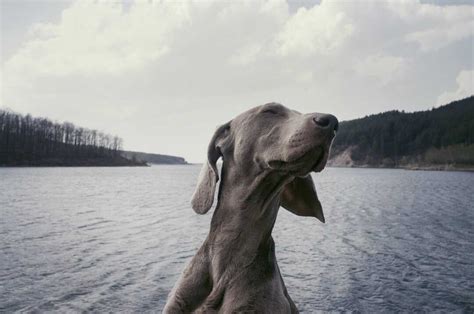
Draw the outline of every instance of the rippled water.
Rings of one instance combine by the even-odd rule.
[[[211,215],[199,216],[192,211],[189,202],[200,166],[156,166],[148,168],[0,168],[0,311],[98,311],[157,312],[163,308],[166,297],[186,263],[193,255],[207,234]],[[420,172],[397,170],[351,169],[329,168],[314,176],[327,221],[324,225],[314,219],[295,216],[281,208],[274,232],[278,260],[288,291],[302,312],[352,310],[365,312],[424,311],[474,311],[474,174],[457,172]]]

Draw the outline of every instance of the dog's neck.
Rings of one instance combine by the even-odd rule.
[[[239,168],[234,166],[230,167],[222,166],[218,201],[211,223],[211,229],[208,239],[211,254],[223,257],[222,267],[229,263],[249,264],[259,254],[263,251],[273,251],[273,241],[271,234],[277,215],[280,202],[280,196],[282,188],[290,179],[280,174]]]

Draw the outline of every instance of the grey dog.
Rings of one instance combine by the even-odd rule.
[[[265,313],[298,313],[297,308],[288,294],[277,264],[273,239],[271,235],[280,206],[299,216],[312,216],[324,222],[323,212],[310,173],[323,171],[328,157],[330,146],[338,127],[338,121],[333,115],[316,113],[302,114],[277,103],[269,103],[246,111],[217,129],[208,146],[207,159],[202,168],[196,190],[192,199],[192,206],[196,213],[205,214],[212,206],[219,176],[216,162],[221,157],[223,161],[217,203],[211,222],[209,234],[201,247],[185,269],[169,297],[163,313],[229,313],[242,312]]]

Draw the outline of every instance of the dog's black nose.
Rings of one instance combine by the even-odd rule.
[[[312,118],[314,122],[318,127],[323,128],[330,128],[337,132],[338,128],[338,121],[336,117],[332,115],[328,114],[319,114]]]

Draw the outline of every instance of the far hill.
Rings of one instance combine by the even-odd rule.
[[[158,154],[140,152],[128,151],[122,151],[122,156],[126,158],[134,161],[143,162],[151,164],[188,164],[184,158],[175,156]]]
[[[397,111],[390,111],[340,123],[340,128],[332,146],[331,156],[328,165],[332,166],[365,167],[394,167],[432,169],[474,169],[474,96],[472,96],[431,110],[408,113]]]
[[[77,126],[68,122],[60,123],[44,118],[33,117],[29,115],[23,115],[7,110],[0,109],[0,166],[146,166],[146,163],[125,158],[121,154],[122,139],[99,131]]]

